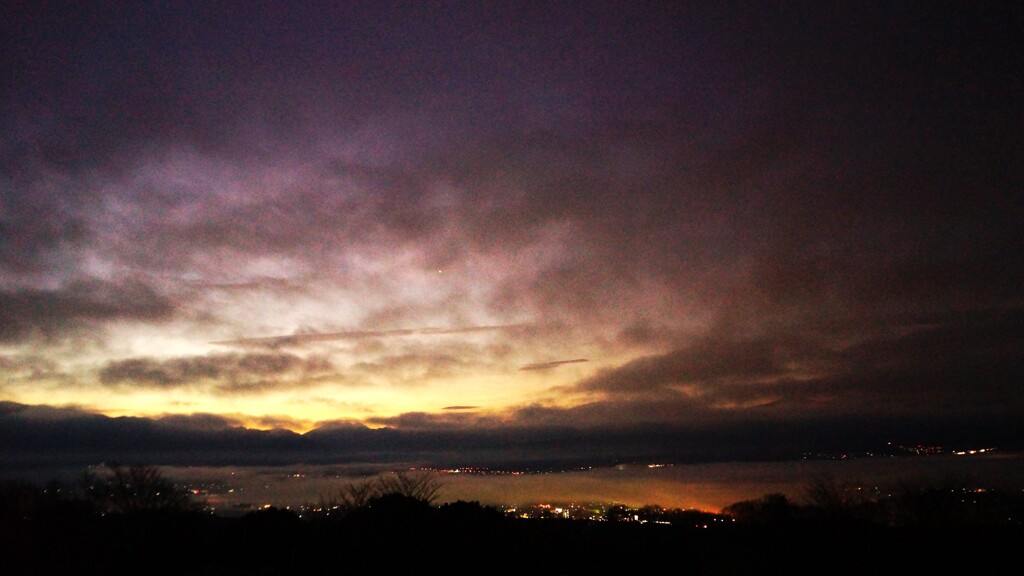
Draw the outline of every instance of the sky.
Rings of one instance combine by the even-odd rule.
[[[1024,75],[1020,4],[996,2],[804,3],[690,2],[329,2],[11,3],[2,7],[0,110],[0,430],[2,460],[24,465],[47,459],[102,459],[114,454],[173,463],[389,460],[467,463],[605,458],[719,459],[771,457],[885,441],[1024,445],[1024,154]]]

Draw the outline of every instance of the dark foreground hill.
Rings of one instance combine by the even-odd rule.
[[[711,527],[561,520],[526,520],[506,517],[496,510],[465,502],[436,507],[407,497],[384,498],[340,518],[303,519],[289,510],[269,509],[230,519],[194,511],[159,510],[101,514],[77,501],[37,501],[18,510],[8,499],[0,525],[0,572],[10,575],[93,574],[275,575],[280,574],[404,574],[416,572],[467,574],[587,574],[591,573],[764,574],[818,573],[837,574],[900,573],[1009,573],[1016,568],[1024,533],[1019,525],[980,525],[889,527],[848,519],[794,518],[778,522],[734,523]]]
[[[658,511],[643,523],[647,509],[627,512],[612,506],[600,520],[518,519],[472,501],[433,505],[439,485],[435,476],[394,473],[350,484],[327,500],[304,509],[303,516],[289,510],[269,508],[234,517],[212,515],[186,491],[167,481],[155,467],[109,465],[103,473],[86,472],[77,485],[40,487],[15,481],[0,485],[0,575],[293,575],[446,573],[451,574],[590,574],[594,573],[773,574],[903,574],[1017,573],[1024,536],[1024,495],[1013,491],[910,485],[884,496],[867,494],[861,487],[822,480],[810,485],[807,504],[796,505],[779,493],[731,505],[724,516],[694,511]]]

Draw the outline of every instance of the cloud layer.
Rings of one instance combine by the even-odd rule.
[[[1,23],[8,74],[0,95],[0,398],[21,405],[78,405],[88,412],[170,426],[169,415],[225,424],[306,431],[327,420],[387,427],[446,445],[445,434],[501,444],[500,430],[560,425],[599,437],[661,427],[706,431],[766,423],[795,430],[808,423],[913,421],[930,430],[971,433],[963,424],[1020,412],[1024,345],[1024,213],[1019,120],[1024,117],[1019,6],[998,3],[879,6],[570,5],[518,6],[357,4],[294,7],[281,3],[202,6],[23,5],[7,9]]]

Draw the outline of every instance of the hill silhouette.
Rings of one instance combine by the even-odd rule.
[[[209,514],[191,502],[177,506],[113,507],[108,499],[97,496],[95,478],[86,478],[76,486],[37,486],[23,482],[7,482],[0,487],[0,569],[5,574],[223,574],[234,575],[394,573],[429,570],[460,574],[578,574],[618,570],[636,572],[667,569],[694,574],[781,574],[810,571],[844,574],[904,571],[915,573],[999,572],[1000,563],[1015,559],[1024,531],[1024,503],[1018,494],[975,493],[970,500],[944,486],[905,486],[903,492],[885,501],[845,497],[848,486],[822,481],[809,485],[807,502],[799,505],[778,494],[734,504],[723,511],[736,521],[694,523],[694,513],[664,512],[663,523],[616,520],[612,510],[603,521],[557,519],[523,520],[476,502],[458,501],[435,505],[431,479],[395,477],[388,481],[371,480],[366,498],[309,514],[271,507],[231,518]],[[156,469],[139,469],[137,474],[122,474],[132,469],[112,468],[107,480],[137,480],[143,486],[120,485],[124,494],[144,493],[138,489],[157,485],[173,491]],[[388,489],[402,486],[428,488],[415,494]],[[179,495],[160,493],[180,503]]]

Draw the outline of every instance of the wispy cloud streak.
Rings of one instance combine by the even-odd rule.
[[[588,362],[590,359],[582,358],[578,358],[576,359],[572,359],[552,361],[540,363],[533,363],[522,366],[519,370],[526,371],[532,371],[552,369],[565,364],[581,363]]]

